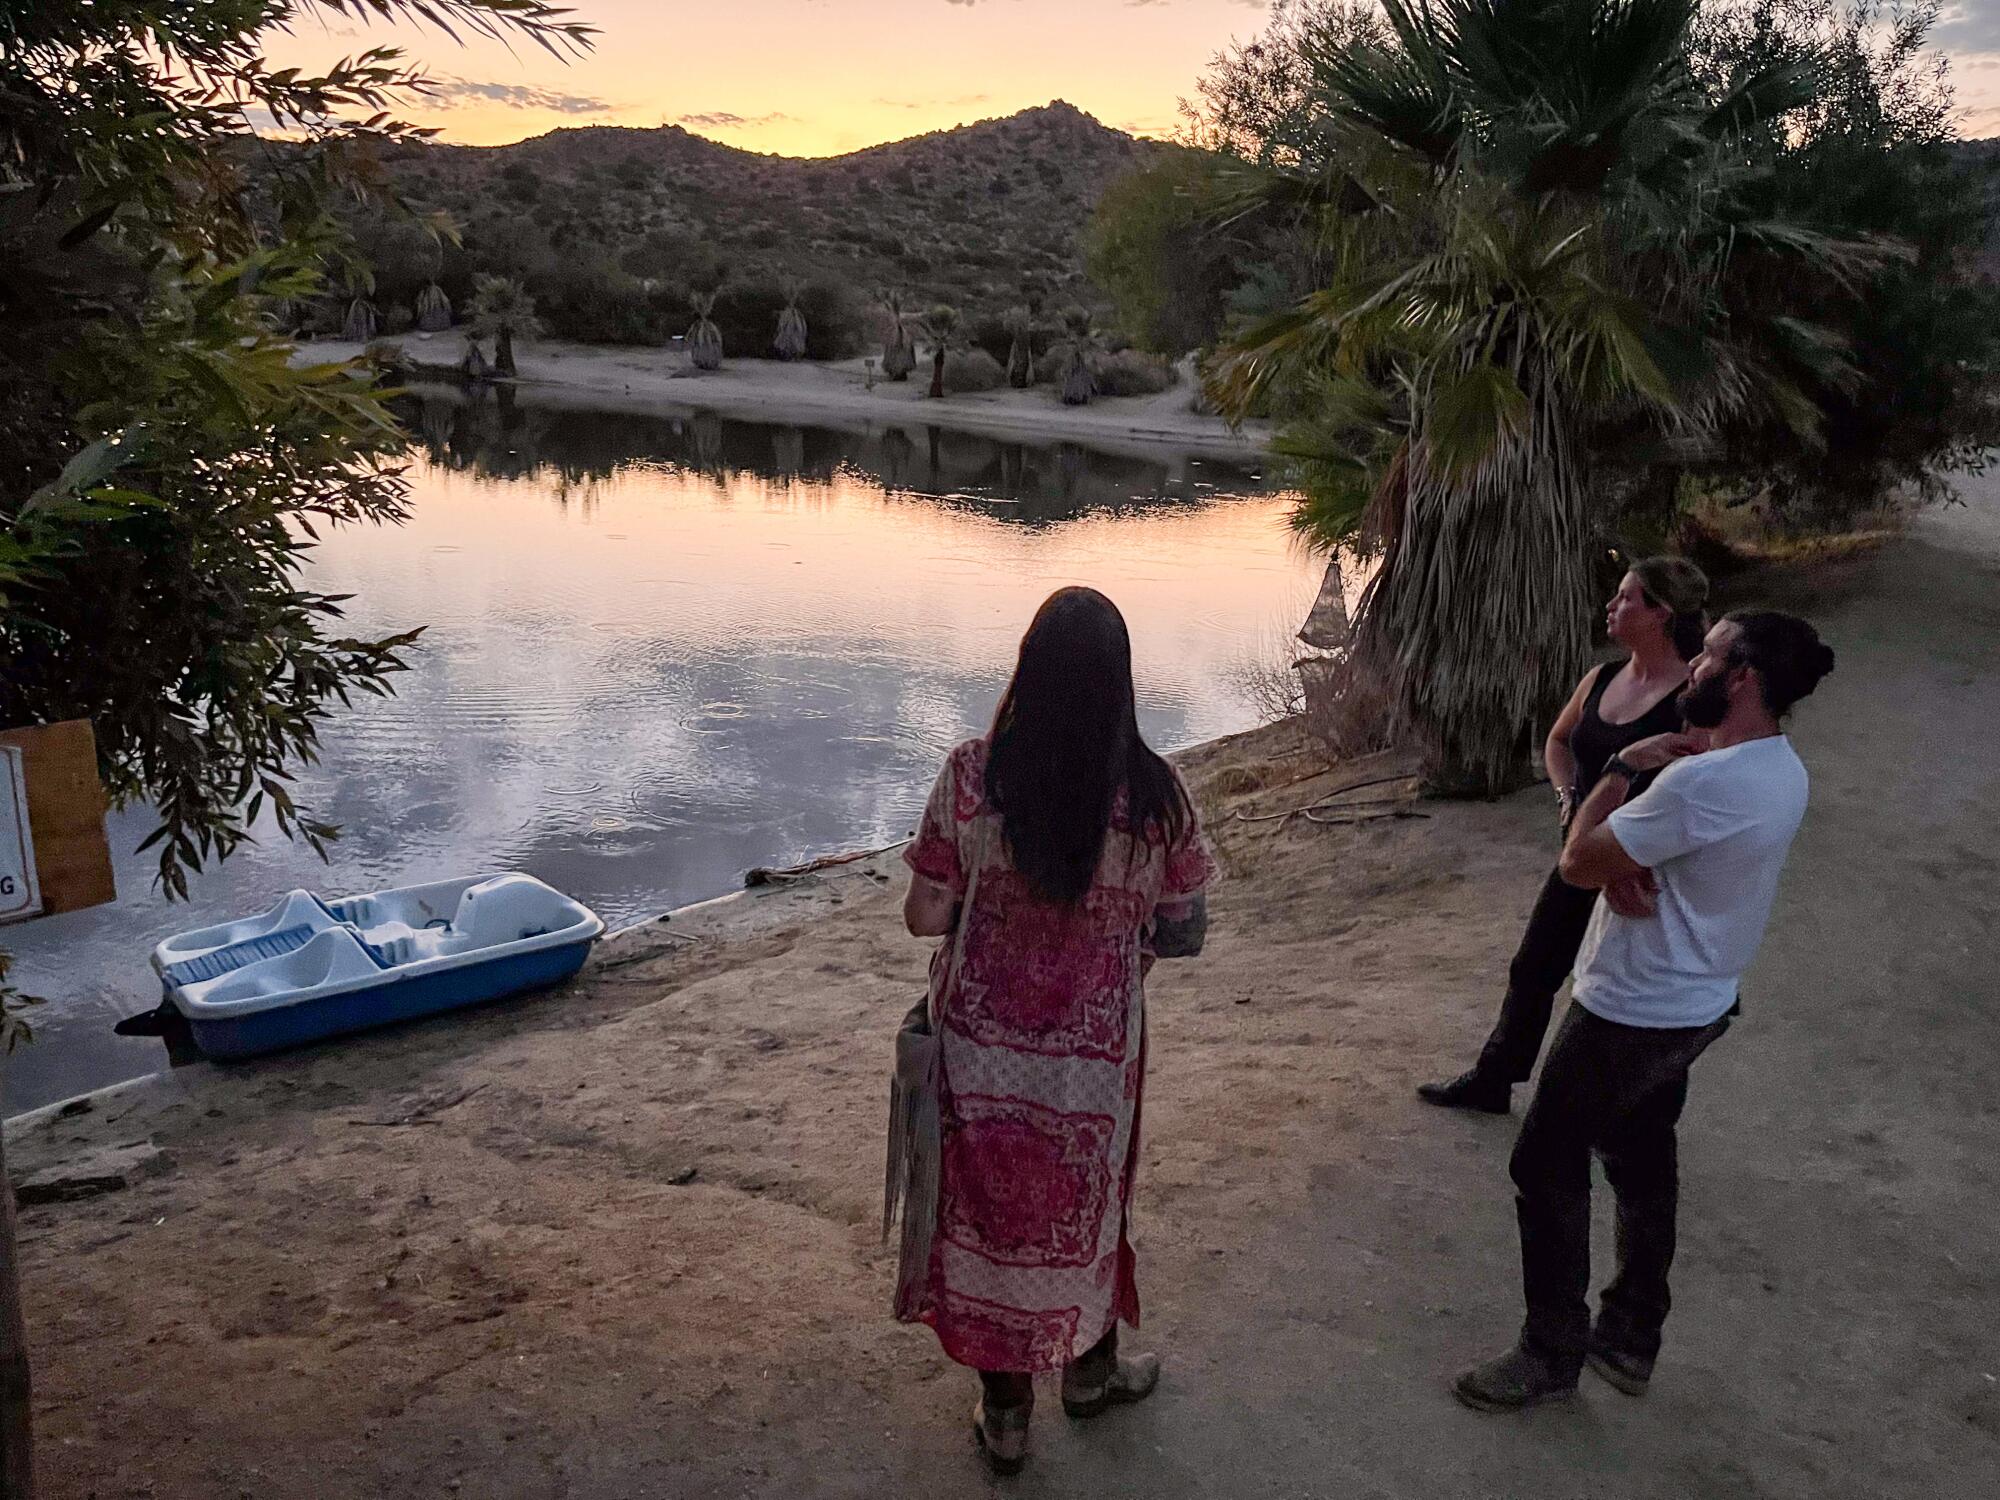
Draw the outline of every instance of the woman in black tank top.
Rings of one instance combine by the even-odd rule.
[[[1646,738],[1682,730],[1683,722],[1678,703],[1679,685],[1670,688],[1633,720],[1614,723],[1603,718],[1602,704],[1607,688],[1628,665],[1609,661],[1584,680],[1589,692],[1566,739],[1575,769],[1569,788],[1558,790],[1559,801],[1565,789],[1569,795],[1560,822],[1566,827],[1571,813],[1586,799],[1610,758]],[[1679,684],[1686,681],[1684,669]]]
[[[1628,571],[1607,608],[1607,634],[1630,654],[1624,662],[1605,663],[1584,678],[1559,716],[1544,747],[1544,762],[1558,799],[1559,826],[1564,830],[1612,756],[1646,738],[1683,727],[1677,699],[1706,628],[1707,579],[1684,559],[1663,557],[1644,560]],[[1529,1078],[1548,1026],[1555,995],[1570,973],[1599,893],[1572,887],[1551,871],[1512,963],[1499,1019],[1474,1067],[1452,1081],[1420,1085],[1419,1096],[1431,1103],[1503,1114],[1511,1108],[1511,1086]]]

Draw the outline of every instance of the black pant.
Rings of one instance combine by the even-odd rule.
[[[1498,1020],[1481,1053],[1475,1070],[1483,1077],[1512,1084],[1529,1079],[1549,1025],[1555,996],[1571,972],[1597,900],[1598,891],[1570,886],[1553,870],[1539,895],[1509,970],[1509,983]]]
[[[1034,1397],[1032,1376],[1028,1373],[980,1371],[985,1406],[992,1410],[1021,1407],[1032,1409]],[[1115,1364],[1118,1339],[1118,1326],[1116,1321],[1101,1340],[1073,1362],[1070,1368],[1079,1370],[1094,1384],[1101,1374],[1107,1377]]]
[[[1727,1017],[1700,1028],[1649,1029],[1612,1023],[1572,1004],[1551,1049],[1512,1156],[1527,1314],[1521,1342],[1567,1374],[1581,1369],[1589,1342],[1591,1153],[1600,1154],[1617,1203],[1617,1275],[1602,1295],[1596,1336],[1609,1347],[1647,1361],[1656,1358],[1670,1304],[1668,1278],[1675,1247],[1678,1179],[1676,1125],[1686,1100],[1692,1062],[1730,1025]]]

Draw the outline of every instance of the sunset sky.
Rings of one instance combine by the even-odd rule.
[[[1177,99],[1189,95],[1208,58],[1232,38],[1249,39],[1266,19],[1268,0],[738,0],[722,5],[671,0],[573,0],[577,16],[601,30],[595,51],[565,66],[534,46],[473,40],[462,48],[429,31],[306,22],[294,37],[275,39],[270,54],[279,65],[320,66],[370,45],[398,41],[439,80],[439,94],[402,113],[466,145],[506,143],[568,124],[678,125],[741,148],[791,155],[829,155],[1065,99],[1121,130],[1159,136],[1175,129]],[[1952,0],[1934,39],[1952,55],[1962,114],[1961,133],[1973,138],[2000,134],[2000,0]]]

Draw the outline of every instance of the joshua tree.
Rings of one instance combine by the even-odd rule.
[[[542,328],[532,296],[518,280],[482,274],[476,281],[474,295],[468,308],[472,334],[476,337],[492,336],[495,340],[494,373],[510,379],[517,374],[513,346],[514,338],[530,339],[540,335]]]
[[[1088,309],[1073,305],[1063,312],[1064,335],[1061,347],[1060,394],[1063,405],[1086,405],[1096,393],[1097,384],[1092,362],[1098,342],[1091,328],[1091,316]]]
[[[889,328],[882,359],[882,371],[887,380],[904,381],[916,366],[916,355],[903,305],[902,292],[890,290],[880,294],[880,301],[888,312]]]
[[[721,367],[724,352],[722,333],[712,316],[719,292],[711,290],[690,294],[689,304],[697,319],[685,337],[691,360],[697,370],[714,371]]]
[[[343,324],[342,338],[350,342],[367,343],[375,338],[380,326],[379,314],[373,303],[364,295],[356,295],[350,301]]]
[[[774,348],[780,359],[791,360],[802,358],[806,354],[808,339],[808,323],[798,304],[803,289],[796,280],[787,280],[782,287],[785,305],[779,316]]]
[[[436,281],[431,281],[419,292],[415,303],[416,325],[420,331],[433,332],[448,329],[452,322],[452,307],[448,296]]]
[[[927,395],[931,398],[942,398],[945,394],[945,369],[949,352],[963,343],[964,336],[962,315],[955,307],[938,303],[924,315],[921,324],[923,335],[930,345],[933,362],[932,382]]]
[[[1009,309],[1005,317],[1005,327],[1010,336],[1006,376],[1011,387],[1025,390],[1033,384],[1033,345],[1034,317],[1026,305],[1018,305]]]

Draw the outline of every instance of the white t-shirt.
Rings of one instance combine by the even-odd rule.
[[[1776,735],[1693,756],[1668,765],[1646,792],[1611,814],[1606,824],[1625,853],[1652,872],[1658,887],[1656,915],[1646,918],[1623,918],[1599,898],[1576,965],[1573,993],[1575,1001],[1605,1020],[1645,1028],[1706,1026],[1730,1011],[1739,982],[1761,945],[1785,858],[1807,808],[1809,776],[1787,738]]]

